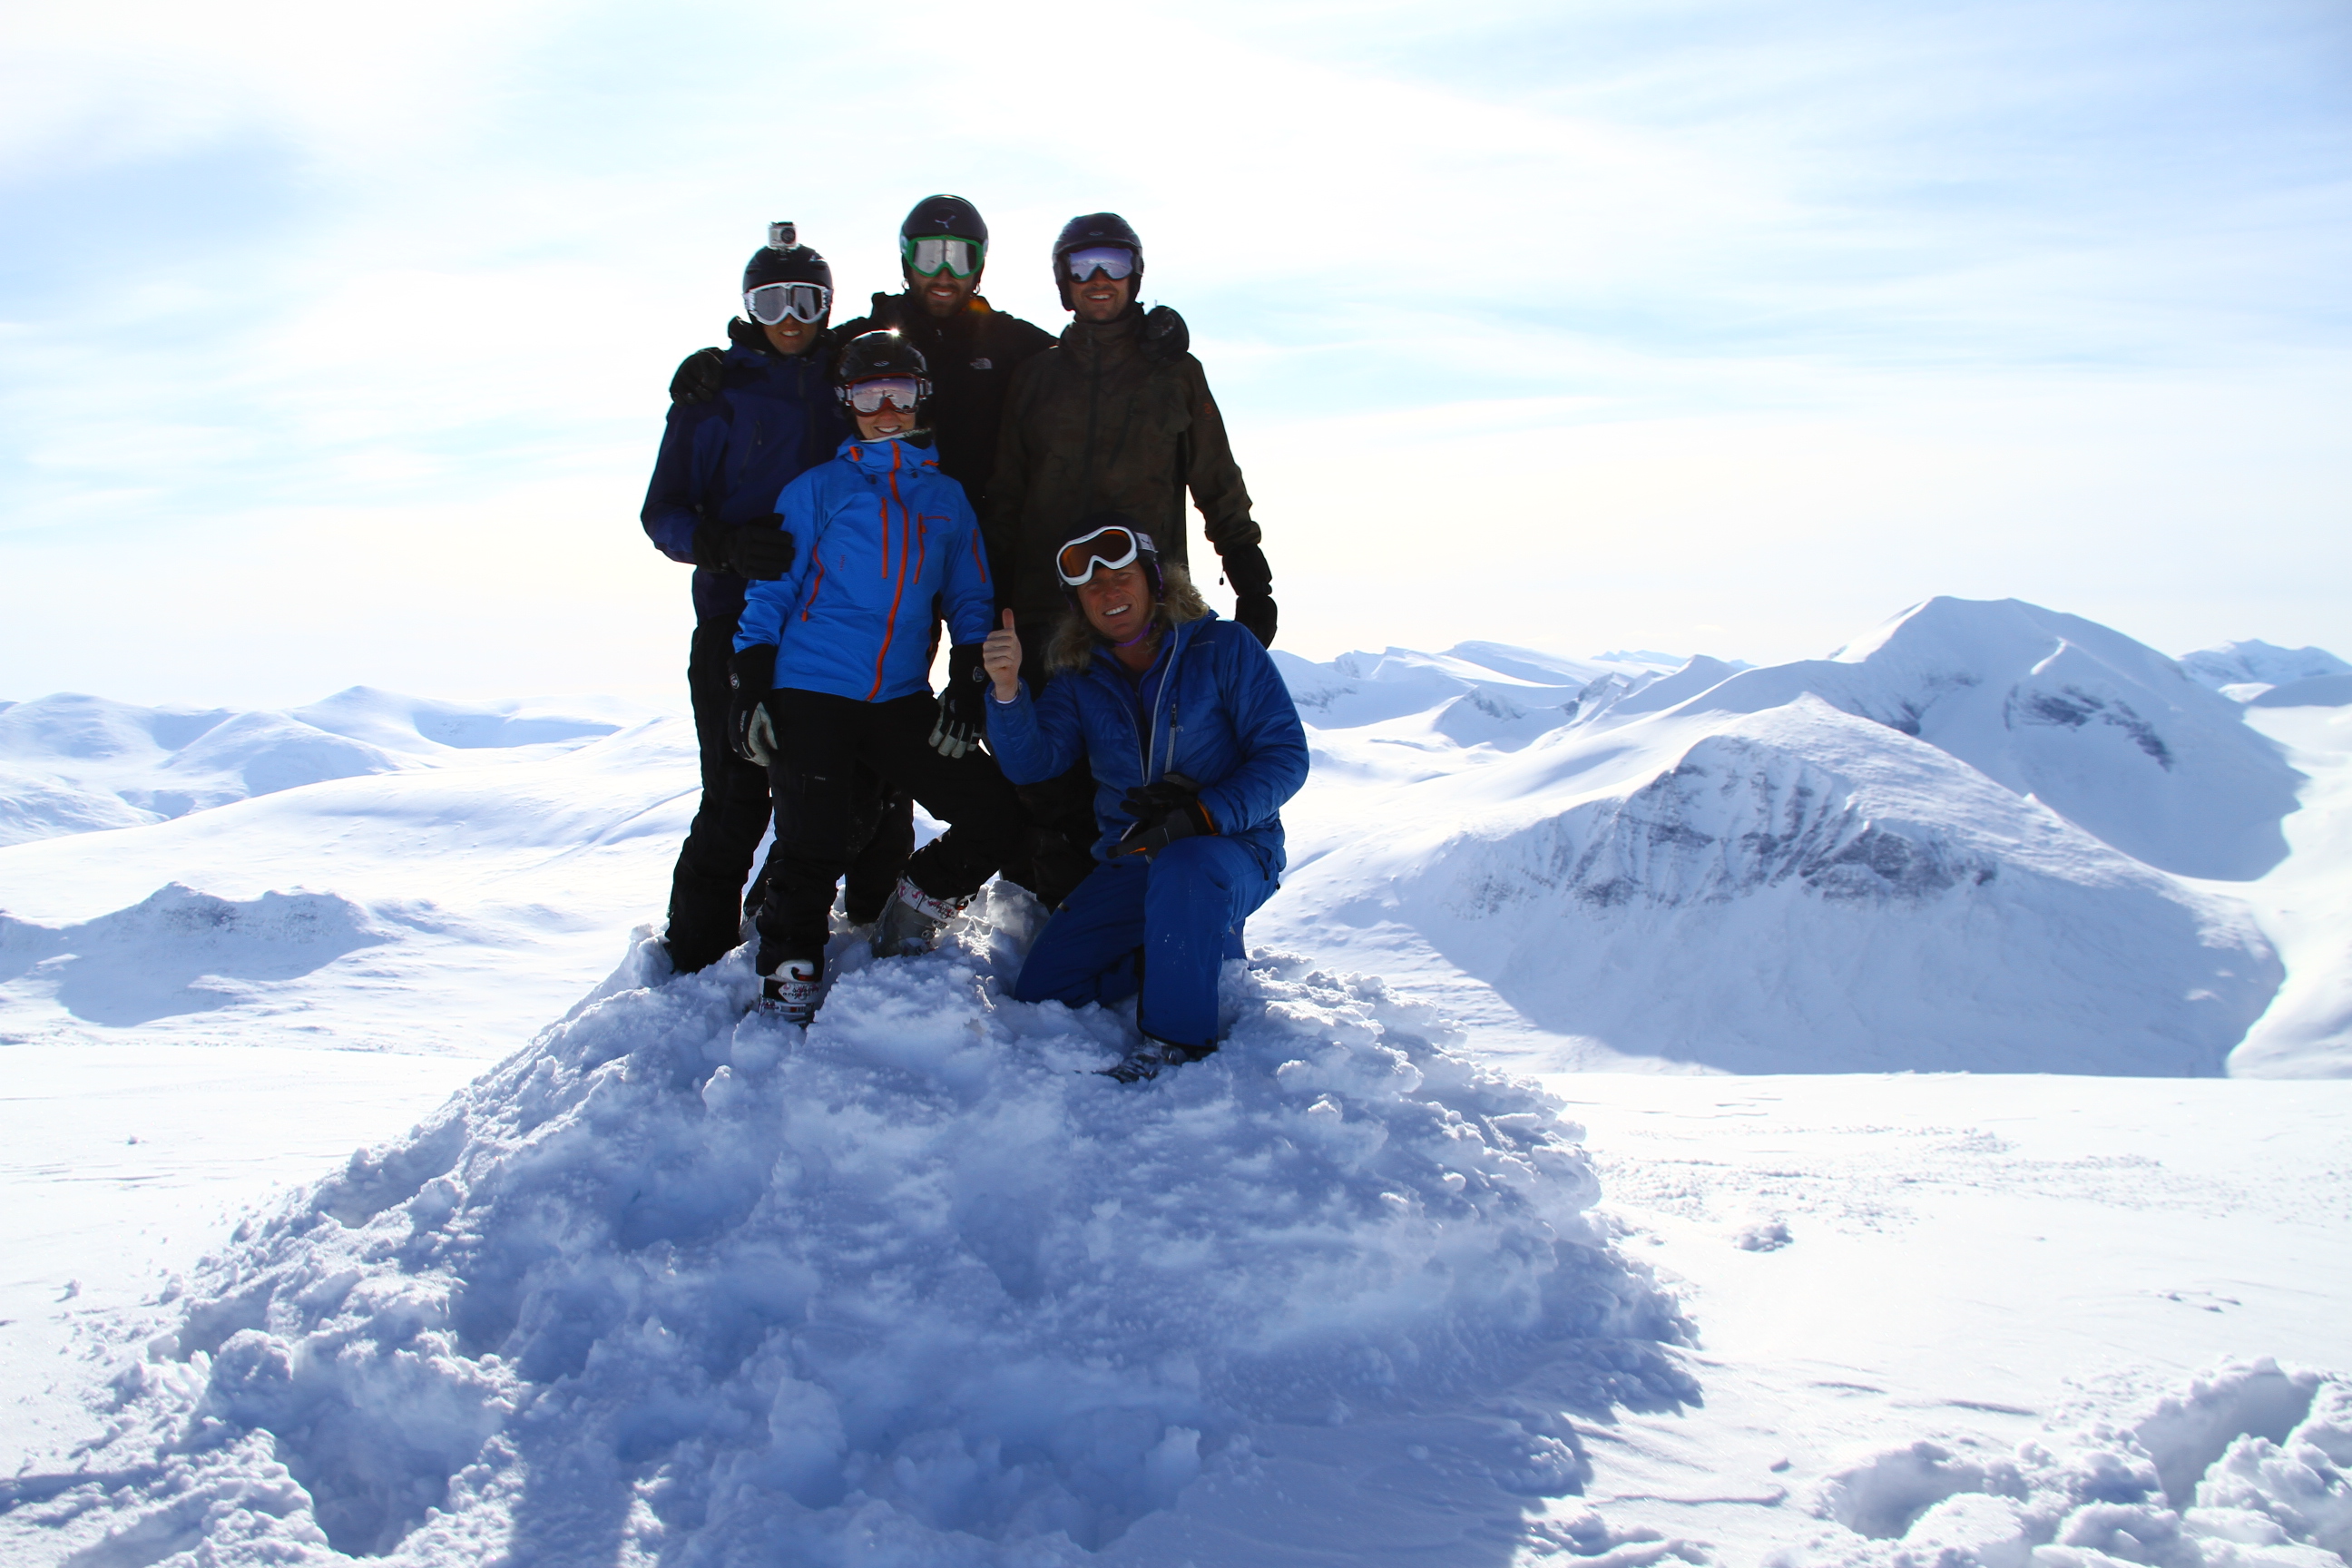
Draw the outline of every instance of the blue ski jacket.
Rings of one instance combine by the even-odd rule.
[[[755,325],[730,321],[725,384],[716,399],[701,404],[672,404],[640,518],[654,545],[673,560],[692,563],[694,529],[705,516],[730,524],[750,521],[776,510],[775,498],[788,482],[827,458],[848,430],[826,367],[830,358],[829,339],[800,356],[785,357],[768,350]],[[691,584],[698,622],[732,626],[744,605],[745,581],[727,572],[698,566]]]
[[[737,650],[761,644],[778,645],[774,687],[824,692],[877,703],[927,689],[934,617],[946,619],[954,644],[981,643],[991,630],[994,595],[978,523],[961,486],[940,473],[933,451],[895,439],[867,442],[854,438],[843,442],[836,456],[788,484],[773,506],[800,545],[792,571],[782,579],[751,583],[735,641]]]
[[[1024,686],[1010,704],[987,699],[989,742],[1006,777],[1018,785],[1046,781],[1086,761],[1097,784],[1095,811],[1101,833],[1093,853],[1102,860],[1135,822],[1119,805],[1128,791],[1176,772],[1201,784],[1200,799],[1222,834],[1254,846],[1272,877],[1287,864],[1279,807],[1305,784],[1309,765],[1307,740],[1293,700],[1268,653],[1247,629],[1210,614],[1172,626],[1155,666],[1139,684],[1129,679],[1108,650],[1097,649],[1088,668],[1056,673],[1034,700]]]

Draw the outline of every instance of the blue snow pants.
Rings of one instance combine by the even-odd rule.
[[[1013,986],[1014,998],[1026,1002],[1058,1000],[1071,1006],[1115,1003],[1141,991],[1137,1020],[1144,1034],[1169,1044],[1213,1048],[1217,1037],[1218,971],[1241,924],[1277,887],[1251,845],[1213,835],[1177,840],[1150,858],[1127,857],[1100,864],[1083,880],[1041,931]]]

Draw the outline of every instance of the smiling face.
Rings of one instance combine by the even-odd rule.
[[[1143,564],[1136,563],[1118,568],[1097,567],[1091,578],[1076,589],[1081,610],[1095,633],[1114,643],[1125,643],[1134,638],[1149,626],[1155,603]]]
[[[803,353],[815,343],[823,323],[809,323],[789,316],[775,324],[761,324],[761,329],[772,347],[782,355],[792,357]]]
[[[938,273],[925,278],[909,268],[904,269],[909,285],[927,314],[936,319],[947,319],[962,310],[976,290],[979,283],[979,273],[959,279],[950,268],[943,267]]]
[[[913,435],[918,427],[915,411],[911,408],[902,409],[894,403],[885,403],[877,413],[870,415],[851,411],[861,439],[871,441],[897,438]]]
[[[1113,279],[1099,268],[1087,279],[1071,285],[1071,308],[1080,321],[1107,322],[1117,319],[1127,307],[1136,282],[1132,273],[1126,279]]]

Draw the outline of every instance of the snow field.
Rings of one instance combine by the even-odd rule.
[[[0,1538],[151,1563],[202,1541],[286,1563],[383,1553],[394,1562],[959,1563],[1080,1563],[1207,1477],[1248,1475],[1257,1430],[1460,1406],[1539,1376],[1574,1388],[1587,1411],[1676,1405],[1696,1393],[1669,1348],[1686,1331],[1674,1308],[1585,1216],[1598,1190],[1555,1100],[1463,1058],[1423,1011],[1292,960],[1230,967],[1234,1037],[1218,1056],[1134,1089],[1097,1076],[1132,1028],[1115,1016],[1003,1002],[996,983],[1036,914],[1023,895],[989,899],[942,951],[914,961],[845,964],[808,1038],[742,1014],[754,983],[743,957],[673,980],[650,939],[572,1015],[399,1142],[365,1153],[200,1268],[173,1326],[119,1382],[115,1434],[83,1467],[0,1521]],[[1529,1403],[1475,1449],[1488,1488],[1535,1501],[1580,1486],[1589,1463],[1566,1412]]]

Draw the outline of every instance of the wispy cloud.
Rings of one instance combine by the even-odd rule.
[[[670,366],[733,309],[733,277],[770,217],[793,216],[834,261],[846,302],[895,280],[890,239],[908,203],[933,188],[973,195],[996,228],[991,297],[1055,323],[1044,247],[1072,211],[1117,206],[1147,236],[1152,293],[1186,310],[1265,509],[1290,635],[1313,648],[1444,629],[1551,644],[1698,642],[1752,657],[1811,651],[1925,591],[2042,596],[2175,644],[2251,634],[2352,645],[2341,595],[2352,461],[2310,415],[2347,391],[2344,277],[2352,275],[2352,20],[2335,4],[1412,4],[990,8],[416,5],[365,15],[289,5],[58,7],[24,20],[0,68],[0,664],[16,696],[62,684],[222,700],[353,681],[511,690],[669,681],[685,584],[635,532]],[[2214,535],[2273,570],[2221,574],[2140,548],[2148,532]],[[280,622],[323,593],[334,597],[289,660]],[[1470,542],[1511,540],[1515,581],[1499,592]],[[139,637],[71,600],[139,604]],[[628,625],[578,637],[586,605]]]

